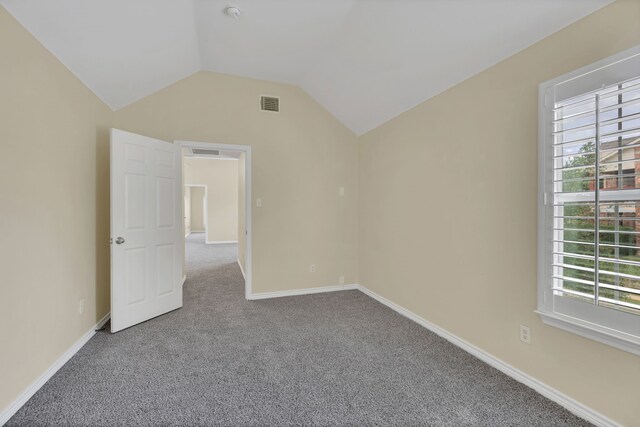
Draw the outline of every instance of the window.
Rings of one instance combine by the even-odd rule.
[[[540,85],[539,178],[539,259],[538,312],[546,323],[640,355],[640,46]]]

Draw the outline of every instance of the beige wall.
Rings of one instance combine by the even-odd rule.
[[[609,417],[629,426],[639,423],[640,357],[542,324],[535,312],[536,307],[537,93],[538,84],[640,43],[640,1],[618,1],[535,45],[371,131],[360,138],[360,280],[361,284]],[[532,345],[519,342],[519,324],[531,326]]]
[[[0,143],[3,151],[0,157],[0,252],[2,278],[0,284],[0,410],[4,411],[21,393],[109,311],[109,218],[108,158],[109,130],[112,113],[78,80],[0,6]],[[84,299],[84,314],[78,312],[80,299]]]
[[[355,136],[301,89],[293,86],[207,72],[200,72],[144,99],[116,112],[116,127],[166,140],[183,140],[252,145],[253,233],[253,291],[258,292],[288,290],[337,284],[339,276],[344,275],[347,283],[355,283],[357,267],[357,144]],[[281,110],[279,114],[259,112],[259,96],[265,93],[280,96]],[[255,198],[262,198],[263,208],[255,207]],[[346,196],[338,196],[339,186],[345,186]],[[314,262],[317,267],[316,273],[309,273],[309,266]]]
[[[246,220],[245,214],[246,206],[246,198],[245,167],[246,156],[243,151],[240,155],[238,162],[238,242],[238,262],[244,271],[246,258]]]
[[[215,242],[229,242],[238,240],[238,159],[219,159],[197,158],[190,157],[184,159],[185,175],[185,185],[207,185],[207,232],[206,241],[210,243]]]
[[[194,232],[205,232],[205,216],[204,212],[205,198],[205,187],[189,187],[191,206],[190,210],[191,216],[190,215],[191,231]],[[185,179],[187,174],[185,172]]]

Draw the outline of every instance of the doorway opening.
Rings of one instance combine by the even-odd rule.
[[[189,271],[186,266],[198,262],[200,272],[203,263],[210,263],[211,268],[228,264],[231,256],[237,262],[244,280],[244,297],[249,300],[252,292],[251,280],[251,151],[249,146],[230,145],[187,141],[174,141],[181,147],[183,168],[183,201],[185,248],[183,255],[184,280],[189,280]]]

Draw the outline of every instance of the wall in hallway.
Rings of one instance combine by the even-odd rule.
[[[190,195],[190,214],[191,232],[205,232],[205,215],[204,211],[205,201],[205,187],[188,187]]]
[[[207,185],[206,209],[207,213],[206,227],[207,231],[206,241],[210,243],[221,242],[236,242],[238,238],[238,159],[217,159],[186,157],[184,161],[185,185]],[[194,203],[196,198],[202,199],[204,195],[204,188],[200,188],[202,195],[198,192],[198,187],[192,187],[192,221],[196,220],[196,207]],[[201,232],[205,230],[204,218],[199,218],[197,223]],[[196,231],[195,221],[192,225],[192,230]],[[204,210],[200,209],[200,213]]]

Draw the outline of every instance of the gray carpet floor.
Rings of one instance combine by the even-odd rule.
[[[559,406],[358,291],[348,291],[256,301],[245,301],[242,276],[236,261],[236,245],[204,245],[203,234],[191,234],[187,243],[188,278],[184,288],[184,307],[118,333],[99,332],[9,421],[8,426],[67,425],[73,426],[132,425],[163,426],[229,425],[233,426],[302,425],[561,426],[589,426]]]

